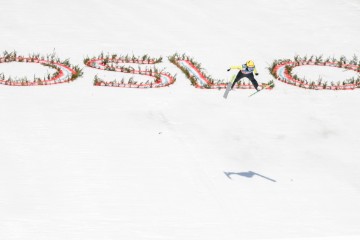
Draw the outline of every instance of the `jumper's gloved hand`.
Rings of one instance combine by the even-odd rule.
[[[260,75],[258,74],[260,73],[255,73],[256,76]]]
[[[230,69],[230,68],[226,70],[228,71],[232,70]]]

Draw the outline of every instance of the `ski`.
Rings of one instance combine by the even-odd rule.
[[[250,95],[248,96],[250,97],[256,94],[265,89],[267,89],[273,87],[274,87],[274,83],[270,83],[272,84],[267,84],[263,85],[263,88],[259,90],[258,90]]]
[[[230,82],[229,82],[225,91],[224,96],[223,94],[224,99],[227,99],[227,97],[230,91],[231,91],[231,87],[233,83],[233,82],[235,79],[236,75],[233,75],[231,78]]]

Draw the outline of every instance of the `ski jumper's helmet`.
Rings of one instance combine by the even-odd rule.
[[[246,62],[246,66],[249,67],[253,68],[254,66],[255,68],[255,65],[253,61],[251,60],[250,60]]]

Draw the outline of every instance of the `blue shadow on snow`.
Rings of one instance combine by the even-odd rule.
[[[269,178],[260,174],[256,173],[252,171],[247,171],[249,172],[224,172],[224,173],[228,178],[232,180],[231,175],[238,175],[244,177],[251,178],[255,176],[258,176],[273,182],[276,182],[276,180]]]

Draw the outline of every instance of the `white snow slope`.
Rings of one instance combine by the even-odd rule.
[[[55,50],[61,59],[70,58],[71,63],[82,65],[83,58],[103,52],[142,55],[163,56],[166,69],[177,75],[177,83],[167,88],[146,90],[97,87],[92,86],[93,76],[122,78],[122,74],[113,75],[94,69],[84,68],[84,76],[73,83],[42,87],[20,87],[0,86],[0,240],[47,240],[194,239],[360,239],[360,89],[352,91],[314,91],[297,88],[277,81],[274,91],[264,91],[250,98],[251,90],[233,90],[226,101],[222,97],[223,91],[195,89],[181,72],[167,61],[166,57],[176,52],[188,54],[203,64],[210,74],[218,78],[229,78],[228,67],[253,59],[260,73],[258,80],[266,83],[271,77],[266,68],[274,59],[291,58],[295,55],[353,56],[360,53],[360,2],[356,0],[253,0],[249,1],[161,0],[90,0],[84,1],[0,0],[0,51],[16,51],[20,54],[36,53],[47,54]],[[33,72],[19,63],[12,63],[11,72],[6,64],[0,64],[0,72],[17,76],[43,74],[36,66]],[[342,72],[338,70],[336,80],[342,80]],[[320,69],[313,66],[313,75]]]

